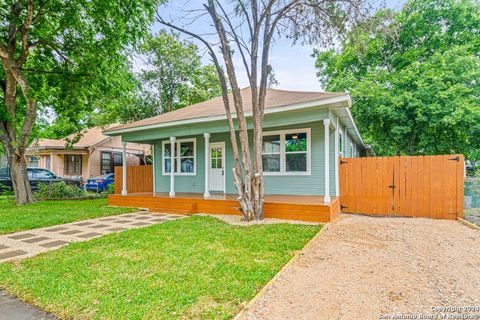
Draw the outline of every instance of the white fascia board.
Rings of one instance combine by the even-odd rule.
[[[156,124],[134,127],[103,132],[104,135],[113,136],[120,134],[151,129],[161,128],[184,125],[223,120],[227,119],[227,115],[220,115],[218,116],[214,116],[181,120]],[[265,109],[265,114],[271,114],[302,109],[317,107],[326,107],[330,104],[346,102],[347,106],[351,105],[351,98],[347,95],[343,95],[341,96],[334,97],[326,99],[317,100],[285,106]],[[252,111],[245,112],[246,117],[252,117]],[[236,114],[232,112],[232,118],[236,118]]]
[[[346,108],[346,110],[348,117],[351,122],[353,126],[353,128],[355,132],[358,137],[361,144],[364,148],[366,147],[364,142],[361,136],[354,120],[350,110],[349,108]]]

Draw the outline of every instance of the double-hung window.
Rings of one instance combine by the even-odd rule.
[[[107,174],[114,173],[114,168],[117,166],[122,166],[123,164],[123,157],[122,153],[114,152],[110,152],[102,151],[101,154],[101,173],[102,175]]]
[[[262,152],[263,170],[266,175],[273,175],[277,174],[294,175],[310,174],[310,129],[298,129],[273,132],[268,132],[264,133],[263,140]]]
[[[28,166],[34,168],[40,167],[39,166],[40,157],[38,156],[30,156],[28,159]]]
[[[175,141],[175,154],[172,162],[172,150],[170,141],[163,141],[162,146],[163,168],[163,175],[167,175],[170,174],[172,167],[173,162],[174,171],[176,175],[196,175],[196,156],[195,152],[196,148],[196,139],[180,139]]]
[[[67,175],[81,175],[82,173],[82,155],[65,155],[64,172]]]

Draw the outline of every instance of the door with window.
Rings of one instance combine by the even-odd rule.
[[[210,156],[209,177],[210,191],[216,191],[225,192],[225,151],[225,143],[224,142],[220,143],[214,143],[210,144]]]
[[[45,158],[45,169],[50,170],[51,170],[51,157],[50,155],[46,155]]]

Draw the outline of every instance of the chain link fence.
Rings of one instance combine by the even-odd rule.
[[[467,177],[465,180],[465,192],[464,201],[465,215],[465,219],[480,226],[480,177]]]

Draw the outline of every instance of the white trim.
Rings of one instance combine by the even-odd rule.
[[[352,123],[353,124],[353,128],[361,143],[364,148],[366,147],[366,146],[359,132],[358,127],[357,127],[350,110],[347,108],[346,107],[346,111],[348,115],[349,119]]]
[[[226,191],[226,171],[225,173],[226,167],[226,147],[225,142],[211,142],[213,143],[209,143],[208,154],[208,170],[210,170],[211,166],[211,146],[218,145],[222,146],[222,156],[223,174],[223,192],[225,195]],[[218,191],[216,190],[210,190],[210,185],[209,187],[209,191]],[[208,175],[209,173],[211,171],[208,171]]]
[[[153,176],[153,193],[156,193],[156,173],[155,152],[155,146],[154,144],[150,147],[152,147],[152,166]]]
[[[170,136],[171,152],[171,170],[169,176],[170,174],[170,189],[169,196],[175,196],[175,190],[174,186],[175,176],[175,164],[174,164],[176,148],[177,143],[176,142],[176,138],[172,136],[171,138]],[[163,142],[162,144],[162,164],[164,165],[163,157],[164,153]]]
[[[339,125],[339,133],[341,136],[342,145],[341,146],[341,150],[339,145],[339,155],[342,157],[346,157],[345,152],[345,143],[346,139],[345,138],[345,134],[344,129],[343,131]],[[340,136],[339,137],[340,139]]]
[[[126,196],[128,194],[127,189],[127,155],[126,151],[127,143],[128,142],[122,141],[122,190],[121,194],[122,196]]]
[[[335,141],[334,145],[335,151],[335,162],[334,166],[335,170],[335,194],[336,196],[340,196],[339,175],[339,117],[336,117]]]
[[[193,156],[194,160],[194,171],[193,173],[189,173],[175,172],[174,174],[177,176],[196,176],[197,168],[197,160],[196,155],[197,157],[196,146],[196,138],[188,138],[184,139],[175,139],[176,147],[179,147],[180,142],[193,142],[194,154]],[[170,144],[170,140],[163,140],[162,143],[162,175],[166,176],[170,175],[170,172],[165,172],[165,146],[166,144]],[[177,162],[177,168],[179,168],[180,170],[181,161],[180,157],[173,157],[175,162],[176,160]],[[174,172],[174,165],[172,161],[171,162],[171,167]]]
[[[353,158],[354,157],[354,153],[353,144],[351,141],[350,146],[350,157]]]
[[[324,128],[324,153],[325,163],[324,171],[325,169],[324,176],[324,192],[325,190],[324,201],[326,203],[330,203],[331,200],[330,195],[330,164],[329,166],[330,160],[330,149],[329,144],[330,136],[329,138],[330,130],[330,119],[325,119],[323,120]]]
[[[205,179],[204,194],[204,198],[208,198],[210,197],[209,186],[209,171],[210,165],[209,166],[210,159],[209,161],[210,156],[209,155],[210,145],[209,141],[210,137],[210,133],[204,133],[204,137],[205,157]]]
[[[203,123],[212,121],[225,120],[227,119],[226,115],[219,115],[217,116],[213,116],[181,120],[147,125],[129,128],[106,131],[102,133],[105,135],[113,135],[143,130],[160,128],[197,123]],[[265,108],[265,114],[270,114],[307,108],[327,106],[326,110],[330,104],[346,102],[347,104],[346,109],[351,105],[351,99],[346,93],[345,95],[324,99],[318,100],[271,108]],[[252,117],[252,112],[250,111],[244,113],[246,117]],[[236,114],[232,112],[232,118],[237,118]]]
[[[280,172],[263,172],[263,176],[307,176],[311,175],[311,128],[295,128],[297,129],[280,130],[263,132],[263,136],[276,135],[280,135]],[[307,159],[307,172],[286,172],[286,163],[285,140],[285,135],[291,133],[303,133],[304,131],[307,135],[307,153],[306,151]],[[289,152],[292,153],[306,153],[302,151],[303,152]],[[267,154],[278,154],[276,153],[264,153]],[[264,154],[262,151],[262,155]]]

